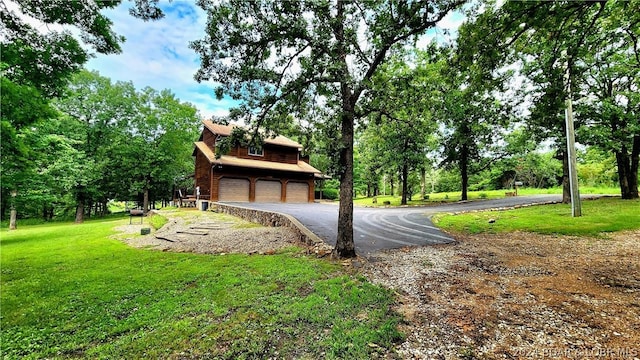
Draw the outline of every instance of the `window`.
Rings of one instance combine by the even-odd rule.
[[[263,148],[261,147],[255,147],[251,146],[250,148],[249,146],[248,154],[254,156],[263,156]]]

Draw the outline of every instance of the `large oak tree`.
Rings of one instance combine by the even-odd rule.
[[[341,257],[355,257],[353,234],[353,159],[354,125],[362,114],[358,101],[369,89],[371,79],[394,50],[411,42],[431,28],[448,13],[462,4],[463,0],[406,1],[254,1],[232,0],[216,3],[200,0],[199,5],[209,14],[205,38],[191,44],[201,57],[201,67],[195,76],[198,81],[210,80],[222,84],[216,90],[218,96],[228,95],[241,101],[241,106],[231,114],[255,125],[269,128],[293,115],[304,114],[310,105],[333,107],[340,124],[339,151],[340,202],[337,240],[333,255]]]

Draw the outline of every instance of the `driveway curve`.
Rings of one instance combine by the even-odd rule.
[[[359,207],[354,207],[354,240],[357,253],[363,256],[368,256],[380,250],[398,248],[406,246],[418,246],[442,244],[456,241],[433,225],[430,217],[437,213],[492,209],[530,204],[540,204],[561,201],[561,195],[536,195],[530,196],[509,197],[501,199],[451,203],[418,207],[373,208]],[[233,205],[288,214],[296,218],[310,230],[330,245],[335,246],[337,234],[338,205],[323,203],[296,204],[278,203],[226,203]]]

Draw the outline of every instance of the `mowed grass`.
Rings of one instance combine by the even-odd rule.
[[[361,277],[345,273],[341,265],[325,260],[305,257],[299,249],[293,248],[272,256],[244,255],[204,255],[135,249],[108,238],[115,226],[128,223],[128,219],[112,219],[105,221],[88,221],[80,225],[63,223],[22,227],[16,231],[0,233],[1,269],[1,353],[7,359],[76,358],[132,359],[137,358],[207,358],[230,359],[257,358],[371,358],[377,352],[385,352],[403,337],[396,329],[401,317],[390,310],[395,298],[390,291],[371,284]]]
[[[461,192],[443,192],[439,193],[433,193],[427,194],[429,199],[421,199],[420,194],[414,195],[412,200],[408,201],[408,205],[424,205],[437,204],[445,202],[456,202],[461,200]],[[376,207],[387,206],[400,206],[401,200],[401,196],[377,196],[375,204],[372,197],[367,197],[355,199],[354,204],[360,206]],[[506,197],[505,193],[514,191],[513,189],[507,190],[501,190],[468,191],[468,200],[498,199]],[[522,188],[518,189],[518,195],[559,194],[563,191],[561,187],[544,189],[532,188]],[[580,187],[580,194],[597,194],[620,195],[620,188],[608,188]],[[385,201],[389,201],[389,205],[384,204]]]
[[[582,217],[571,217],[571,206],[567,204],[539,205],[504,211],[488,211],[468,213],[455,215],[447,214],[439,214],[433,217],[434,223],[446,230],[468,233],[496,233],[518,231],[525,231],[543,234],[553,234],[587,236],[601,236],[605,233],[618,231],[640,229],[640,200],[622,200],[618,198],[603,198],[595,200],[582,200]]]

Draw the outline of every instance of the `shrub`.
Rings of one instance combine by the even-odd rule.
[[[339,193],[338,189],[328,188],[326,188],[322,190],[322,199],[334,200],[339,198]],[[316,189],[315,194],[315,198],[318,199],[320,198],[320,191]]]

